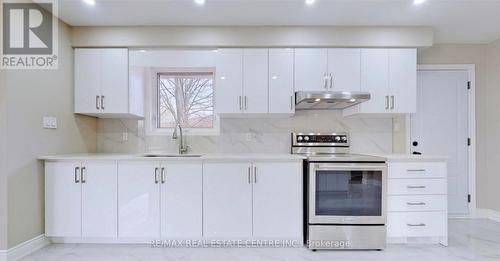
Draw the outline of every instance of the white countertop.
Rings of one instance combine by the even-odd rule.
[[[431,162],[442,161],[447,161],[449,157],[444,156],[430,155],[421,155],[401,154],[383,154],[379,155],[375,155],[386,158],[388,162],[399,162],[397,161],[404,162],[412,161],[421,162],[426,162],[433,161]]]
[[[162,161],[229,161],[264,161],[268,160],[277,161],[287,161],[302,160],[305,158],[299,155],[283,154],[247,153],[249,154],[242,153],[236,154],[224,153],[214,154],[216,153],[200,154],[192,153],[195,155],[202,155],[199,157],[144,157],[150,153],[134,154],[121,154],[99,153],[87,153],[83,154],[74,154],[52,155],[42,156],[37,159],[55,161],[72,160],[139,160]],[[172,153],[167,155],[173,155]]]

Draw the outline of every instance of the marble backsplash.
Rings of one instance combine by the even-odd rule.
[[[329,132],[333,131],[350,133],[351,139],[351,153],[391,153],[393,149],[393,119],[385,119],[343,118],[340,111],[297,111],[293,117],[277,119],[272,118],[262,119],[220,119],[220,136],[187,136],[187,143],[193,153],[289,153],[291,139],[290,132]],[[172,140],[171,136],[162,135],[152,136],[146,136],[143,120],[120,119],[98,119],[98,152],[105,153],[137,153],[160,152],[176,153],[178,149],[178,140]],[[129,140],[123,141],[123,135],[126,131]],[[252,137],[248,140],[248,136]]]

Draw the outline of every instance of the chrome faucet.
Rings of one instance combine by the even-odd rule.
[[[177,130],[178,128],[180,133],[179,150],[179,154],[185,154],[188,152],[189,148],[190,147],[184,144],[185,143],[183,135],[183,130],[180,123],[177,123],[173,133],[172,139],[178,139]]]

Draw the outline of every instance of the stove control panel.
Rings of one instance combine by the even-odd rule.
[[[292,145],[295,146],[348,146],[349,142],[348,133],[333,133],[329,134],[315,133],[292,133]]]

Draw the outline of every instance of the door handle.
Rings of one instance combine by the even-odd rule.
[[[387,95],[385,96],[386,100],[385,98],[386,104],[385,109],[388,110],[389,108],[389,96]]]
[[[165,169],[163,166],[161,169],[161,182],[162,184],[165,183],[165,178],[166,180],[165,173]]]
[[[257,183],[257,168],[258,167],[254,166],[254,174],[253,172],[254,179],[254,183]]]
[[[95,102],[96,106],[96,109],[99,110],[100,109],[99,104],[99,97],[100,96],[96,95],[96,104]]]
[[[78,175],[78,173],[80,169],[80,167],[75,167],[74,176],[74,181],[75,183],[79,183],[80,181]]]
[[[293,110],[293,95],[291,95],[290,98],[290,110]]]
[[[159,168],[157,167],[156,167],[154,172],[155,184],[158,184],[159,183],[158,178],[158,172]]]
[[[407,205],[412,206],[423,206],[427,204],[424,202],[407,202]]]
[[[426,186],[407,186],[408,189],[422,189],[426,188]]]
[[[105,107],[104,104],[104,100],[105,96],[101,96],[101,109],[103,109],[104,111]]]
[[[424,227],[427,225],[425,223],[413,224],[408,223],[407,226],[412,227]]]
[[[239,109],[242,110],[242,96],[239,96]]]
[[[422,155],[422,153],[420,152],[415,151],[411,154],[416,155]]]
[[[246,95],[244,97],[244,109],[247,110],[247,105],[248,99]]]
[[[407,169],[407,172],[424,172],[427,170],[425,169]]]
[[[251,167],[248,167],[248,183],[251,184]]]
[[[324,88],[327,89],[328,89],[328,78],[326,72],[324,75]]]
[[[331,90],[333,87],[333,76],[331,72],[329,77],[330,79],[330,86],[329,86]]]
[[[86,177],[85,179],[86,171],[86,167],[82,167],[80,171],[81,179],[81,183],[86,183]]]
[[[391,109],[390,107],[391,110],[394,109],[395,105],[395,97],[393,94],[391,97]]]

